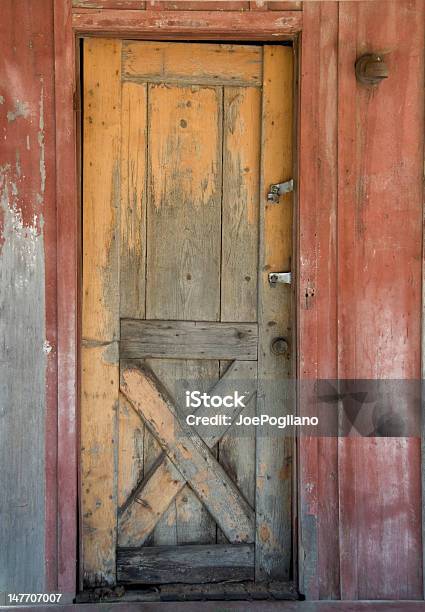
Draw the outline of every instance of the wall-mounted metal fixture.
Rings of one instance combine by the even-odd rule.
[[[292,280],[292,276],[291,272],[271,272],[273,273],[269,273],[268,277],[269,283],[271,287],[275,287],[279,283],[287,284],[291,284]]]
[[[375,85],[380,83],[384,79],[388,78],[389,74],[388,66],[386,64],[381,55],[372,53],[361,55],[357,60],[355,66],[356,77],[359,82],[366,85]]]
[[[284,182],[276,184],[271,184],[269,193],[267,194],[267,198],[268,202],[276,204],[279,203],[279,196],[293,191],[294,187],[294,182],[292,178],[291,180]]]

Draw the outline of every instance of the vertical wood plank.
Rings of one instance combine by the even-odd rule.
[[[253,88],[224,87],[223,154],[222,254],[221,295],[221,321],[257,321],[259,199],[261,122],[261,92]],[[255,507],[255,432],[232,427],[219,443],[219,461],[251,505]],[[256,403],[254,399],[243,411],[243,415],[254,417],[256,413]],[[223,361],[219,363],[221,376],[225,373],[230,363]],[[218,531],[218,541],[225,542],[224,536]]]
[[[121,62],[121,42],[116,40],[86,39],[84,46],[84,122],[83,229],[83,283],[82,324],[83,346],[82,350],[81,441],[82,511],[83,548],[82,553],[84,584],[88,587],[115,584],[116,511],[117,502],[116,481],[117,474],[116,457],[117,437],[116,433],[119,389],[118,339],[119,335],[119,280],[118,245],[119,195],[121,96],[120,70]]]
[[[151,319],[169,318],[176,320],[218,320],[220,307],[221,183],[221,152],[222,98],[221,89],[195,86],[191,87],[172,87],[164,85],[149,85],[149,189],[148,196],[146,318]],[[205,540],[211,541],[212,520],[190,489],[185,488],[155,529],[154,543],[177,543],[178,536],[184,542],[205,528]],[[188,364],[183,363],[167,374],[168,385],[172,387],[187,371]],[[150,464],[158,456],[159,447],[147,431],[147,460]],[[193,524],[192,536],[187,532],[188,516]]]
[[[224,92],[223,176],[222,233],[221,307],[221,321],[253,322],[257,320],[258,225],[259,217],[259,180],[261,92],[253,88],[225,87]]]
[[[339,9],[339,99],[346,101],[338,107],[339,212],[338,217],[338,361],[340,378],[357,380],[370,379],[380,381],[381,388],[393,380],[410,379],[412,385],[420,376],[420,322],[418,316],[421,300],[420,268],[422,233],[424,114],[424,3],[416,1],[402,3],[391,1],[384,4],[374,2],[342,3]],[[342,599],[423,599],[420,500],[420,441],[418,436],[378,438],[339,438],[341,593]],[[374,91],[357,83],[352,70],[352,62],[369,48],[372,32],[375,49],[389,50],[385,57],[391,76]],[[388,402],[388,408],[397,410],[405,400],[401,392],[395,403]]]
[[[77,436],[78,411],[77,384],[77,344],[78,282],[80,225],[79,220],[80,210],[77,197],[76,132],[76,123],[74,111],[75,78],[75,39],[72,27],[72,11],[71,0],[54,4],[55,72],[56,170],[56,195],[58,268],[60,272],[57,279],[58,287],[57,308],[58,346],[57,350],[58,368],[58,400],[57,434],[58,438],[57,477],[58,502],[54,512],[58,521],[57,545],[58,551],[58,574],[57,587],[59,592],[75,593],[78,581],[76,576],[78,547],[77,514],[75,510],[78,493],[77,475],[78,471]],[[54,587],[47,584],[45,589],[52,591]]]
[[[292,292],[290,287],[283,285],[271,288],[268,281],[268,273],[286,271],[291,268],[292,242],[292,193],[281,198],[280,204],[269,204],[266,199],[269,184],[292,178],[293,52],[292,48],[266,45],[264,49],[263,86],[261,188],[262,224],[259,273],[259,343],[257,412],[277,416],[293,412],[291,393],[283,387],[283,381],[293,374],[289,355],[277,356],[272,353],[270,347],[273,337],[282,336],[292,340]],[[256,580],[288,580],[292,554],[291,492],[292,486],[292,441],[290,437],[267,435],[257,427],[256,452],[257,478],[256,513]]]
[[[153,540],[154,545],[169,544],[207,544],[215,542],[216,530],[215,522],[192,491],[189,486],[185,486],[155,528]],[[194,410],[185,408],[185,393],[187,389],[208,392],[218,379],[219,375],[217,361],[203,360],[156,360],[150,359],[148,365],[180,407],[183,413],[190,413]],[[155,455],[155,461],[162,452],[159,447]]]
[[[127,82],[122,84],[122,135],[121,158],[121,218],[120,223],[121,231],[120,254],[120,318],[144,318],[145,312],[146,223],[147,141],[147,85]]]
[[[220,304],[220,246],[221,224],[221,150],[220,131],[222,110],[221,90],[207,87],[174,87],[162,85],[149,85],[149,132],[151,136],[149,147],[150,172],[149,181],[147,265],[147,319],[166,319],[218,321]]]
[[[304,28],[302,42],[301,67],[300,134],[300,173],[299,184],[297,301],[299,305],[298,342],[299,414],[313,416],[318,407],[312,380],[337,379],[337,262],[336,239],[337,197],[337,102],[338,2],[306,2],[303,11]],[[337,439],[331,437],[303,436],[298,449],[300,527],[299,532],[300,590],[310,599],[339,599],[339,541],[335,527],[339,520]]]
[[[84,160],[83,203],[84,210],[83,229],[83,281],[82,332],[83,338],[98,341],[110,341],[119,339],[119,325],[118,224],[120,157],[121,89],[120,76],[121,58],[120,54],[121,44],[119,40],[86,39],[84,47],[84,121],[83,126]]]
[[[117,492],[118,506],[120,507],[125,503],[131,493],[142,479],[144,474],[144,442],[145,428],[142,421],[126,398],[120,393],[119,400],[119,432],[118,471]]]

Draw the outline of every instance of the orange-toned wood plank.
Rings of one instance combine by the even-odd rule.
[[[115,462],[115,455],[117,443],[117,415],[118,405],[117,390],[119,386],[118,345],[114,342],[106,345],[98,346],[83,345],[81,353],[82,371],[81,420],[81,493],[83,582],[86,587],[113,585],[115,581],[116,515],[117,504]]]
[[[83,280],[82,335],[85,340],[106,342],[119,339],[119,286],[118,261],[119,257],[118,216],[120,197],[120,112],[121,84],[119,76],[121,61],[121,45],[119,41],[99,39],[87,39],[84,48],[84,124],[83,128],[84,150],[83,213]]]
[[[81,444],[82,516],[82,557],[84,584],[89,587],[115,583],[116,503],[116,427],[119,387],[118,347],[119,323],[118,216],[120,192],[119,182],[120,166],[121,83],[120,79],[121,41],[92,38],[85,41],[84,50],[84,118],[83,201],[83,276],[82,333],[83,337],[81,391]]]
[[[261,85],[262,71],[262,53],[260,47],[251,45],[240,45],[189,43],[184,44],[160,42],[126,42],[123,46],[123,73],[125,77],[138,79],[142,81],[167,82],[187,82],[197,84],[204,84]]]
[[[262,126],[261,201],[261,232],[259,274],[259,290],[258,405],[257,410],[277,417],[294,412],[294,399],[291,395],[291,385],[285,388],[282,383],[292,377],[293,325],[292,300],[292,287],[283,284],[271,289],[268,279],[269,272],[283,272],[291,269],[292,245],[293,193],[286,194],[277,205],[266,200],[270,185],[293,178],[293,158],[292,145],[293,123],[293,48],[267,44],[264,49]],[[292,523],[291,518],[292,496],[292,467],[293,446],[291,436],[276,437],[260,433],[257,429],[256,452],[257,471],[256,520],[256,580],[275,580],[284,581],[289,579],[292,559]],[[275,336],[288,338],[290,352],[277,356],[271,350],[271,344]]]

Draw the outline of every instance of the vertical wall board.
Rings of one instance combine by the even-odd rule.
[[[0,162],[0,216],[2,225],[0,243],[0,341],[2,356],[0,371],[1,404],[0,409],[0,463],[2,467],[0,507],[0,590],[35,592],[56,587],[55,523],[51,524],[49,533],[45,528],[46,518],[54,520],[56,497],[56,438],[55,434],[56,358],[56,274],[54,132],[53,111],[53,26],[52,1],[36,0],[32,2],[5,0],[1,6],[0,37],[0,127],[1,139]],[[46,430],[52,444],[45,450]]]
[[[285,381],[290,381],[292,374],[291,352],[280,356],[275,355],[271,349],[272,342],[279,337],[292,338],[292,292],[290,286],[283,284],[271,288],[267,277],[270,272],[284,272],[290,269],[292,257],[292,242],[293,198],[292,194],[283,195],[279,204],[267,202],[267,192],[271,184],[292,178],[293,168],[292,144],[293,126],[293,48],[274,45],[264,46],[261,156],[260,223],[258,327],[259,325],[257,415],[266,414],[277,417],[283,414],[292,414],[294,410],[290,383],[285,386]],[[291,436],[264,432],[256,428],[256,551],[255,556],[257,580],[289,581],[292,558],[292,523],[291,516],[292,484],[292,440]]]
[[[81,411],[81,474],[82,556],[84,585],[90,587],[115,584],[116,513],[117,509],[117,463],[119,400],[119,253],[121,117],[121,40],[92,38],[84,43],[83,188],[84,207],[83,214],[82,326]]]
[[[351,379],[420,379],[420,337],[423,155],[424,109],[424,2],[405,1],[341,3],[339,27],[339,145],[338,262],[339,377]],[[418,437],[402,438],[340,438],[339,443],[341,594],[345,599],[413,599],[422,597],[421,512],[420,487],[420,441]],[[356,83],[353,67],[356,57],[371,50],[383,53],[389,68],[389,78],[376,88],[367,88]]]
[[[76,158],[76,119],[74,111],[75,69],[75,48],[71,22],[72,16],[71,0],[54,2],[56,136],[56,183],[58,271],[57,283],[58,367],[58,411],[57,426],[58,448],[58,503],[57,507],[58,521],[58,582],[57,587],[60,592],[73,593],[76,588],[77,552],[77,435],[77,325],[79,304],[78,295],[79,215],[76,187],[77,183]],[[49,438],[47,445],[53,445]]]
[[[331,379],[336,377],[337,349],[336,326],[336,222],[337,190],[337,62],[338,2],[307,2],[304,7],[304,25],[301,50],[301,82],[299,128],[299,162],[300,166],[298,228],[299,269],[298,274],[298,341],[299,413],[312,416],[316,410],[313,383],[315,379]],[[335,527],[338,522],[337,460],[337,439],[302,436],[298,446],[299,492],[299,521],[300,591],[310,599],[333,599],[339,597],[339,568],[338,535]]]

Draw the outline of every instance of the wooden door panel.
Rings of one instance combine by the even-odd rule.
[[[217,394],[238,390],[249,395],[243,416],[279,415],[292,409],[292,396],[272,383],[291,376],[289,355],[275,356],[269,347],[276,336],[291,337],[290,288],[269,286],[268,272],[290,270],[292,242],[292,210],[290,194],[277,205],[265,200],[269,184],[292,178],[292,49],[278,45],[241,45],[161,43],[91,39],[84,46],[84,120],[82,454],[82,481],[83,565],[86,586],[123,583],[211,582],[225,580],[287,580],[291,565],[291,440],[227,426],[212,428],[186,425],[185,393],[187,388]],[[195,413],[211,417],[218,409],[201,407]],[[221,408],[218,412],[237,417],[238,410]]]
[[[144,42],[142,48],[138,42],[124,42],[123,49],[123,79],[132,79],[138,82],[180,83],[190,83],[196,86],[201,85],[232,85],[260,87],[262,83],[262,50],[260,46],[199,43],[192,43],[188,45],[178,45],[166,42]]]
[[[221,89],[206,87],[179,87],[153,83],[149,88],[149,185],[147,229],[148,233],[147,246],[146,319],[164,319],[218,321],[220,312],[220,252],[222,163],[220,130],[222,109]],[[207,125],[204,117],[209,117]]]

